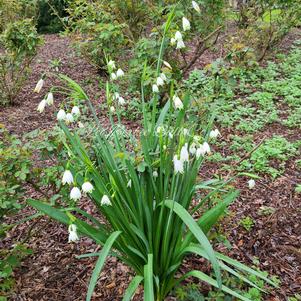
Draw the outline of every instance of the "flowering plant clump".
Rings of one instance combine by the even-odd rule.
[[[62,178],[63,184],[70,185],[70,198],[76,203],[85,193],[93,201],[100,213],[106,219],[106,225],[87,213],[74,216],[69,210],[57,209],[47,204],[32,200],[28,202],[36,208],[63,223],[69,225],[69,242],[75,242],[83,235],[89,236],[102,246],[101,252],[90,256],[99,256],[91,278],[86,300],[90,300],[106,258],[109,254],[116,257],[132,268],[135,275],[125,293],[123,300],[130,300],[141,283],[144,288],[144,301],[161,301],[183,280],[191,276],[206,282],[241,300],[250,300],[222,284],[221,270],[225,270],[252,286],[258,287],[246,278],[245,273],[255,275],[273,285],[264,275],[220,253],[214,251],[206,235],[238,194],[235,190],[225,192],[226,182],[216,180],[200,183],[198,176],[200,168],[206,157],[211,151],[209,144],[210,139],[217,139],[220,131],[195,133],[193,129],[185,129],[185,112],[191,103],[189,94],[176,91],[175,83],[171,83],[168,100],[162,110],[158,109],[160,87],[164,85],[167,79],[161,66],[169,63],[163,61],[164,51],[168,44],[166,36],[175,15],[171,13],[166,23],[157,64],[157,75],[150,84],[153,88],[150,102],[145,102],[144,86],[142,83],[141,98],[143,110],[143,120],[139,139],[127,132],[125,136],[117,134],[122,127],[120,115],[124,101],[120,101],[121,96],[116,83],[125,73],[112,61],[108,59],[108,67],[111,76],[106,85],[106,94],[108,113],[112,128],[111,132],[105,131],[100,124],[93,106],[87,95],[79,85],[66,76],[59,76],[68,85],[64,90],[72,100],[84,100],[89,107],[95,122],[95,132],[91,147],[87,148],[77,133],[77,128],[72,126],[74,113],[67,113],[66,108],[59,111],[57,118],[60,125],[67,138],[67,145],[69,160]],[[193,270],[181,276],[178,272],[185,257],[192,253],[210,261],[215,277]],[[206,188],[213,190],[201,200],[193,201],[196,191]],[[213,195],[219,196],[219,202],[206,211],[205,205]],[[200,218],[195,220],[192,215],[197,212],[201,213]],[[183,42],[178,33],[177,40]],[[141,79],[144,84],[144,72]]]

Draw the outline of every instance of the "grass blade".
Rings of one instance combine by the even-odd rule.
[[[90,281],[86,298],[86,301],[90,301],[94,290],[98,280],[99,275],[102,269],[106,259],[110,251],[113,244],[117,238],[121,233],[120,231],[114,231],[109,237],[103,247],[100,253],[90,280]]]
[[[152,254],[148,254],[148,262],[144,267],[144,301],[155,301],[154,296],[153,277],[153,256]]]
[[[123,301],[130,301],[135,293],[137,289],[141,282],[142,282],[143,278],[143,277],[138,275],[133,278],[128,287],[122,300]]]

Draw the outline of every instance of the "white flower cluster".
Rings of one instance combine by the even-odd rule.
[[[166,82],[167,82],[167,78],[165,74],[163,73],[161,73],[159,77],[157,77],[156,81],[157,82],[152,85],[152,91],[155,93],[159,93],[159,87],[163,87]]]
[[[196,159],[199,159],[200,157],[210,153],[211,151],[209,144],[206,142],[202,143],[204,144],[200,144],[196,141],[199,139],[193,139],[197,142],[192,142],[188,148],[188,143],[184,143],[186,144],[181,148],[180,153],[180,159],[178,155],[174,155],[173,159],[174,167],[175,174],[179,173],[183,174],[184,170],[185,162],[189,163],[189,156],[191,155],[196,157]]]
[[[65,110],[61,109],[59,111],[57,114],[57,120],[61,121],[65,121],[67,124],[72,123],[74,122],[76,117],[80,116],[80,110],[78,106],[74,106],[71,111],[71,113],[66,113]]]
[[[93,192],[94,188],[92,184],[88,181],[87,181],[83,183],[81,187],[82,191],[81,193],[81,190],[77,187],[75,186],[71,189],[70,194],[70,199],[76,201],[77,201],[82,197],[82,192],[84,193],[84,194],[91,193]],[[62,183],[63,185],[68,184],[70,185],[74,183],[74,179],[72,174],[70,170],[65,170],[65,171],[62,178]],[[101,205],[111,205],[111,203],[109,197],[106,195],[102,196]]]
[[[124,76],[125,75],[124,71],[120,68],[115,72],[113,71],[117,68],[116,67],[115,61],[111,60],[108,63],[108,69],[111,76],[111,79],[114,80],[115,80]]]

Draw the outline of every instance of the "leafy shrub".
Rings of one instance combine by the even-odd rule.
[[[99,254],[89,254],[99,256],[87,292],[87,301],[91,299],[100,272],[109,253],[117,257],[133,269],[136,275],[131,282],[125,294],[124,300],[130,300],[141,282],[144,287],[144,301],[162,300],[184,279],[193,276],[242,300],[250,300],[221,284],[221,268],[237,276],[236,269],[242,270],[239,278],[245,281],[244,273],[255,275],[272,284],[265,276],[213,250],[207,235],[229,204],[234,200],[239,192],[231,190],[224,192],[228,183],[219,180],[197,183],[199,171],[209,150],[209,137],[207,128],[195,132],[194,127],[185,130],[185,116],[191,101],[189,94],[180,90],[173,80],[163,110],[158,109],[160,99],[157,89],[150,93],[143,89],[147,66],[145,65],[141,80],[142,84],[141,100],[143,111],[142,126],[140,138],[126,131],[121,122],[120,113],[123,109],[118,92],[120,87],[111,80],[106,83],[106,96],[108,113],[112,130],[105,130],[100,124],[92,104],[83,89],[71,79],[65,76],[59,76],[65,85],[64,92],[68,91],[67,100],[62,106],[73,112],[75,103],[82,99],[87,104],[94,119],[94,134],[89,145],[80,135],[77,126],[67,126],[74,121],[72,116],[61,109],[57,117],[67,140],[65,144],[69,158],[63,178],[64,182],[73,185],[69,196],[76,204],[79,200],[83,191],[93,202],[99,213],[96,217],[83,211],[75,215],[70,209],[58,208],[48,203],[30,200],[29,204],[53,218],[69,226],[69,242],[78,240],[77,230],[82,234],[90,237],[103,247]],[[200,271],[191,271],[180,278],[175,277],[186,255],[191,253],[198,254],[211,262],[215,276],[211,277]],[[168,80],[166,76],[162,76],[164,52],[168,33],[172,26],[173,13],[171,13],[165,25],[159,54],[156,61],[156,78],[160,75],[164,86]],[[193,201],[196,191],[210,187],[212,191],[201,200]],[[194,220],[193,214],[199,211],[201,217]],[[111,62],[108,66],[111,74],[115,68]],[[216,197],[216,202],[212,203],[212,196]],[[151,102],[145,103],[146,97]],[[206,202],[211,202],[210,208]]]
[[[298,24],[301,14],[301,8],[300,1],[296,0],[282,1],[284,0],[271,0],[267,1],[263,0],[253,0],[246,2],[240,6],[238,17],[238,24],[241,29],[238,32],[236,37],[232,41],[231,57],[236,56],[236,62],[244,60],[246,63],[251,58],[256,58],[259,62],[265,57],[269,50],[280,42],[290,30],[292,28]]]
[[[14,103],[15,97],[21,89],[28,76],[30,70],[29,68],[30,64],[36,53],[37,47],[41,44],[41,40],[38,36],[35,28],[29,18],[21,21],[17,21],[9,25],[0,37],[1,48],[4,50],[0,52],[0,105],[11,103]]]

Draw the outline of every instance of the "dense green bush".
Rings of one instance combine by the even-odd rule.
[[[31,19],[26,19],[14,22],[8,25],[6,29],[0,37],[0,49],[2,49],[0,53],[0,105],[10,104],[14,103],[15,96],[18,94],[28,76],[30,69],[30,64],[36,53],[38,47],[42,41],[38,35],[35,27]]]

